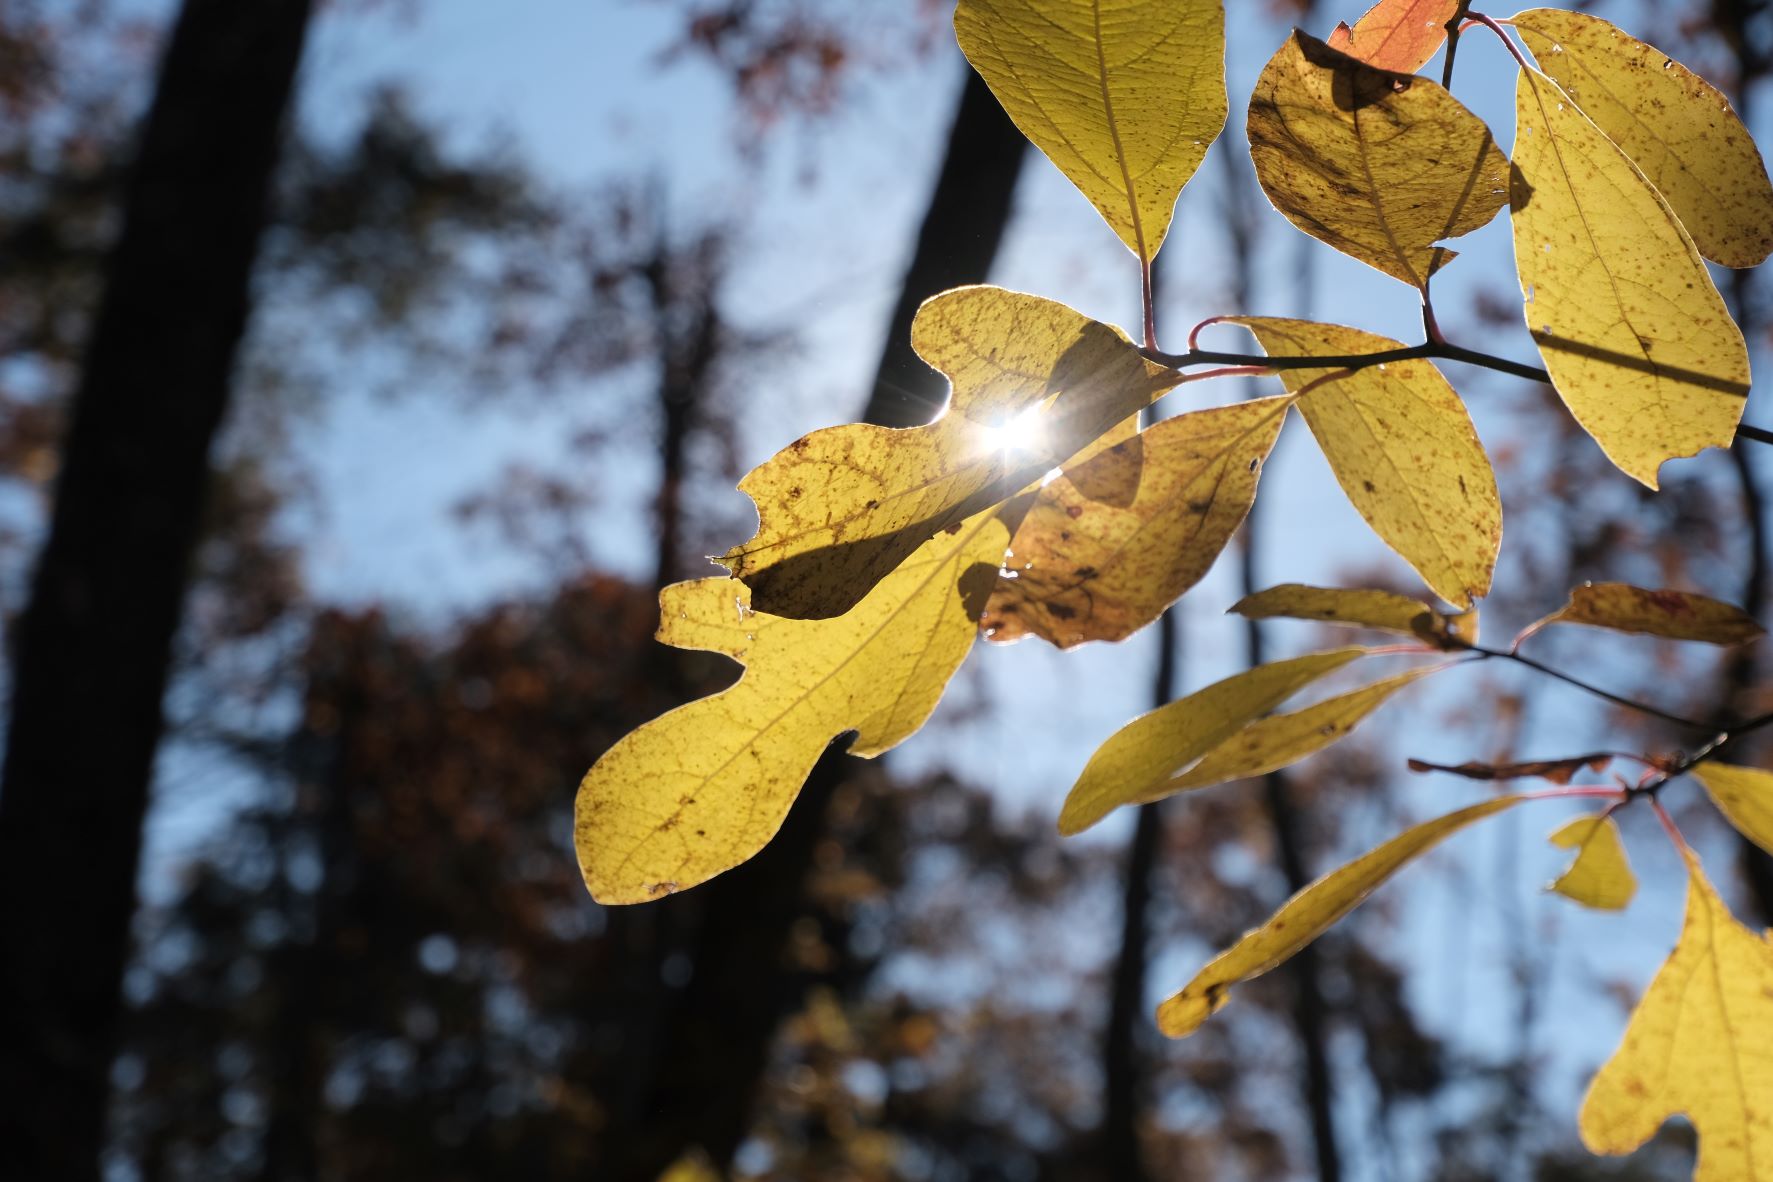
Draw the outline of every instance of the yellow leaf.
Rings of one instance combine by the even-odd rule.
[[[1289,390],[1300,394],[1298,405],[1347,496],[1380,538],[1416,570],[1430,588],[1448,602],[1464,607],[1488,591],[1501,537],[1501,506],[1491,466],[1463,404],[1438,370],[1427,360],[1412,360],[1366,367],[1332,379],[1333,370],[1291,369],[1279,374]],[[1352,328],[1285,319],[1240,318],[1270,355],[1355,355],[1401,348],[1399,342]]]
[[[1228,108],[1224,71],[1225,38],[1223,0],[960,0],[953,19],[960,47],[1021,131],[1084,193],[1130,250],[1147,264],[1155,257],[1167,232],[1177,198],[1224,125]]]
[[[657,1182],[722,1182],[722,1176],[702,1149],[697,1148],[683,1154],[658,1178]]]
[[[1364,648],[1345,648],[1268,664],[1227,678],[1139,717],[1120,729],[1097,749],[1069,793],[1058,820],[1060,833],[1071,836],[1092,826],[1117,807],[1139,801],[1260,716],[1274,708],[1308,684],[1344,666],[1364,654]]]
[[[1491,221],[1506,202],[1509,189],[1509,165],[1482,122],[1436,82],[1375,70],[1298,31],[1270,60],[1252,93],[1247,122],[1252,158],[1263,189],[1275,207],[1304,232],[1404,282],[1424,289],[1430,276],[1456,255],[1435,243],[1476,230]]]
[[[1345,23],[1339,24],[1329,40],[1330,46],[1378,68],[1403,73],[1415,73],[1435,54],[1446,37],[1446,25],[1459,12],[1460,0],[1382,0],[1365,13],[1351,30]]]
[[[1653,489],[1663,461],[1732,443],[1749,386],[1749,360],[1743,340],[1689,236],[1654,186],[1556,83],[1536,70],[1522,69],[1517,88],[1516,170],[1511,199],[1517,267],[1525,299],[1525,316],[1557,391],[1573,415],[1619,469]]]
[[[1230,987],[1263,974],[1289,959],[1359,904],[1407,861],[1421,854],[1466,825],[1516,805],[1527,797],[1513,796],[1488,800],[1414,827],[1381,846],[1308,885],[1290,899],[1266,924],[1247,933],[1238,943],[1204,967],[1184,989],[1161,1004],[1157,1013],[1158,1026],[1167,1036],[1180,1038],[1192,1033],[1227,1001]]]
[[[739,682],[719,693],[678,708],[627,735],[596,762],[579,787],[575,812],[575,842],[587,887],[601,903],[636,903],[696,885],[751,858],[776,833],[814,763],[832,738],[857,731],[851,753],[871,758],[898,744],[922,726],[973,642],[978,617],[1008,539],[1006,527],[988,512],[927,543],[844,617],[821,621],[786,620],[750,610],[746,587],[736,580],[715,578],[674,585],[662,592],[659,637],[664,643],[725,653],[747,666]]]
[[[1693,769],[1693,774],[1702,784],[1718,808],[1739,832],[1769,853],[1773,855],[1773,772],[1706,761]]]
[[[1300,584],[1282,584],[1247,596],[1227,610],[1249,619],[1293,618],[1362,627],[1420,638],[1440,633],[1451,625],[1454,618],[1434,610],[1428,603],[1406,596],[1381,590],[1324,588]],[[1462,620],[1473,613],[1463,613],[1457,618]]]
[[[1759,265],[1773,250],[1773,190],[1761,154],[1725,95],[1683,65],[1596,16],[1557,9],[1533,9],[1512,18],[1543,69],[1636,164],[1661,193],[1705,257],[1733,268]]]
[[[938,532],[1001,502],[1040,477],[1178,382],[1175,374],[1143,359],[1123,335],[1056,302],[988,286],[947,291],[922,305],[913,326],[913,343],[922,358],[950,378],[954,391],[945,413],[930,425],[902,430],[859,424],[820,430],[798,441],[746,476],[739,486],[757,505],[760,521],[757,535],[718,560],[750,587],[756,610],[799,619],[836,617],[854,606],[877,582]]]
[[[992,640],[1006,643],[1033,634],[1065,649],[1090,640],[1120,640],[1147,625],[1205,575],[1254,504],[1260,470],[1277,437],[1292,399],[1272,397],[1165,419],[1142,433],[1074,466],[1044,487],[1014,533],[1006,566],[1011,575],[1000,580],[981,623]]]
[[[1604,910],[1622,910],[1629,904],[1637,889],[1616,824],[1603,813],[1574,818],[1552,834],[1549,840],[1555,847],[1579,851],[1572,865],[1548,888],[1586,906]]]
[[[1401,689],[1447,665],[1419,668],[1330,699],[1301,710],[1258,720],[1217,746],[1186,772],[1140,798],[1139,803],[1148,803],[1179,793],[1261,775],[1291,765],[1339,741]]]
[[[1672,590],[1653,590],[1617,583],[1589,583],[1574,589],[1566,606],[1530,627],[1528,634],[1550,624],[1569,623],[1671,639],[1725,645],[1743,644],[1765,635],[1764,630],[1753,618],[1734,606],[1696,593]]]
[[[1595,1076],[1579,1114],[1579,1128],[1584,1145],[1598,1154],[1627,1154],[1648,1140],[1671,1114],[1686,1114],[1699,1136],[1699,1152],[1694,1182],[1766,1182],[1773,1177],[1773,943],[1737,923],[1706,879],[1696,859],[1689,855],[1689,884],[1686,917],[1679,942],[1634,1011],[1619,1049]]]

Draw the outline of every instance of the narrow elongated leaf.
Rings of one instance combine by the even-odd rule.
[[[1530,627],[1528,634],[1550,624],[1569,623],[1678,640],[1725,645],[1745,644],[1766,634],[1760,624],[1737,607],[1696,593],[1673,590],[1651,590],[1624,584],[1590,582],[1574,589],[1566,606]]]
[[[1224,125],[1228,110],[1224,71],[1225,38],[1223,0],[960,0],[953,20],[960,47],[1019,128],[1084,193],[1130,250],[1146,263],[1155,257],[1166,235],[1177,198]]]
[[[1462,403],[1434,365],[1421,359],[1366,367],[1335,378],[1332,370],[1294,369],[1280,373],[1286,389],[1300,394],[1298,405],[1349,500],[1385,543],[1414,568],[1434,593],[1463,608],[1488,591],[1501,536],[1501,507],[1492,468]],[[1357,355],[1401,348],[1394,340],[1350,328],[1295,320],[1243,317],[1234,321],[1250,328],[1265,351],[1274,355]]]
[[[1696,859],[1689,855],[1689,883],[1686,918],[1679,942],[1634,1011],[1619,1049],[1594,1078],[1579,1113],[1579,1128],[1584,1145],[1598,1154],[1627,1154],[1648,1140],[1670,1116],[1684,1113],[1698,1133],[1699,1145],[1695,1182],[1769,1182],[1773,1177],[1773,1008],[1773,942],[1738,924],[1706,879]]]
[[[1637,888],[1617,827],[1610,817],[1603,813],[1574,818],[1551,835],[1550,840],[1555,847],[1578,850],[1577,856],[1570,867],[1551,884],[1550,889],[1588,907],[1603,910],[1621,910],[1628,906]]]
[[[1719,809],[1739,832],[1769,853],[1773,855],[1773,772],[1706,761],[1692,771]]]
[[[1297,31],[1267,64],[1252,94],[1246,126],[1257,176],[1270,201],[1301,230],[1401,281],[1423,289],[1431,275],[1456,255],[1436,243],[1476,230],[1491,221],[1506,202],[1509,190],[1509,165],[1483,123],[1437,83],[1371,68]]]
[[[1291,765],[1338,742],[1400,690],[1446,665],[1416,669],[1296,711],[1257,720],[1210,751],[1193,767],[1140,799],[1139,803],[1148,803],[1179,793],[1261,775]]]
[[[1194,1032],[1211,1015],[1225,1004],[1232,986],[1265,973],[1293,956],[1364,900],[1407,861],[1423,853],[1459,829],[1520,803],[1526,797],[1514,796],[1488,800],[1419,825],[1300,890],[1273,917],[1203,968],[1190,983],[1160,1006],[1156,1017],[1160,1029],[1169,1037],[1183,1037]]]
[[[1705,257],[1728,266],[1742,268],[1758,265],[1773,251],[1773,189],[1762,156],[1728,99],[1715,87],[1677,61],[1604,20],[1584,13],[1545,8],[1524,11],[1512,18],[1542,68],[1636,164],[1661,193]]]
[[[1497,764],[1472,761],[1457,765],[1443,765],[1410,758],[1407,766],[1414,772],[1439,772],[1477,781],[1494,782],[1526,778],[1542,778],[1559,785],[1568,785],[1575,776],[1587,771],[1601,772],[1611,763],[1613,756],[1608,753],[1593,753],[1564,759],[1517,762]]]
[[[794,618],[830,618],[849,610],[882,578],[936,533],[1012,496],[1175,384],[1176,376],[1144,360],[1122,334],[1052,301],[989,286],[948,290],[923,305],[913,325],[913,343],[921,357],[950,378],[954,393],[944,414],[928,426],[901,430],[858,424],[817,431],[791,445],[745,477],[739,486],[758,505],[758,534],[719,559],[749,587],[756,610]]]
[[[637,903],[698,884],[750,858],[776,833],[814,763],[832,738],[855,730],[852,753],[870,757],[893,747],[921,727],[972,644],[977,620],[1008,539],[1005,526],[988,512],[927,543],[848,613],[830,621],[796,621],[754,612],[742,582],[718,578],[674,585],[661,593],[660,639],[670,644],[725,653],[746,665],[746,674],[728,690],[675,709],[629,734],[600,758],[581,783],[575,809],[575,841],[584,878],[593,896],[603,903]]]
[[[1446,25],[1459,12],[1459,0],[1380,0],[1361,17],[1352,29],[1345,23],[1339,24],[1329,40],[1330,46],[1380,69],[1413,74],[1432,58],[1446,38]]]
[[[981,623],[993,641],[1010,642],[1032,633],[1064,649],[1091,640],[1118,641],[1150,623],[1206,574],[1253,505],[1261,467],[1274,445],[1292,400],[1284,397],[1245,402],[1170,418],[1076,466],[1044,487],[1012,538],[1007,577],[1000,580]]]
[[[1477,642],[1478,618],[1475,610],[1451,615],[1438,611],[1425,602],[1391,592],[1365,589],[1320,588],[1301,584],[1283,584],[1249,595],[1228,610],[1249,619],[1290,618],[1369,628],[1414,637],[1444,648],[1459,648]]]
[[[1516,261],[1525,300],[1525,317],[1558,393],[1577,420],[1622,471],[1654,489],[1662,462],[1732,443],[1750,383],[1747,349],[1692,241],[1662,196],[1627,156],[1550,77],[1526,68],[1519,77],[1512,205]]]
[[[1064,803],[1059,821],[1059,832],[1069,836],[1089,828],[1118,806],[1139,801],[1245,727],[1312,682],[1350,663],[1367,650],[1347,647],[1269,664],[1230,677],[1133,720],[1104,742],[1092,756]]]

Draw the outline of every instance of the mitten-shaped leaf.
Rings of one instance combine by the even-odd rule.
[[[1706,761],[1692,771],[1719,809],[1739,832],[1769,853],[1773,855],[1773,772]]]
[[[1732,442],[1749,387],[1749,360],[1743,340],[1692,241],[1661,195],[1626,154],[1548,76],[1523,68],[1517,87],[1516,169],[1511,197],[1515,250],[1526,319],[1561,399],[1612,461],[1628,475],[1655,489],[1661,463]]]
[[[1435,244],[1480,229],[1506,204],[1509,188],[1508,164],[1483,123],[1447,91],[1429,80],[1374,69],[1297,31],[1267,64],[1251,97],[1247,125],[1252,157],[1262,188],[1276,207],[1304,232],[1418,289],[1455,253]]]
[[[1125,244],[1145,263],[1155,257],[1166,235],[1177,198],[1224,125],[1228,109],[1224,64],[1224,12],[1221,0],[960,0],[953,19],[960,47],[1020,129],[1083,192]]]
[[[794,443],[745,477],[739,486],[758,505],[758,534],[719,559],[750,588],[756,610],[801,619],[840,616],[934,534],[1007,499],[1177,383],[1176,375],[1143,359],[1123,334],[1055,302],[990,286],[947,291],[922,305],[913,326],[913,343],[922,358],[949,377],[954,391],[943,416],[922,428],[896,429],[860,424],[820,430]]]
[[[1550,885],[1550,889],[1588,907],[1603,910],[1623,910],[1635,895],[1637,884],[1629,865],[1617,826],[1605,813],[1574,818],[1552,834],[1549,840],[1555,847],[1579,851],[1570,867]]]
[[[1773,1178],[1773,943],[1737,923],[1704,876],[1696,858],[1689,854],[1689,883],[1686,916],[1679,943],[1634,1011],[1619,1049],[1594,1078],[1580,1111],[1579,1126],[1584,1145],[1599,1154],[1627,1154],[1648,1140],[1671,1115],[1685,1114],[1699,1135],[1696,1182],[1767,1182]]]
[[[1735,646],[1758,639],[1766,633],[1759,623],[1737,607],[1696,593],[1676,590],[1651,590],[1624,584],[1590,582],[1574,589],[1565,607],[1531,626],[1523,636],[1551,624],[1570,623],[1669,639]]]
[[[1158,1026],[1169,1037],[1188,1036],[1227,1002],[1230,988],[1275,968],[1304,948],[1361,902],[1409,860],[1421,854],[1466,825],[1519,804],[1526,797],[1514,796],[1491,799],[1414,827],[1376,849],[1300,890],[1264,925],[1247,933],[1238,943],[1207,965],[1184,989],[1161,1004],[1157,1013]]]
[[[1361,17],[1352,29],[1345,23],[1340,23],[1328,41],[1330,46],[1380,69],[1412,74],[1432,58],[1446,38],[1446,26],[1459,12],[1460,0],[1380,0]]]
[[[1007,529],[988,512],[925,544],[845,616],[820,622],[785,619],[752,611],[744,583],[722,577],[678,584],[662,591],[659,639],[671,645],[726,653],[746,666],[745,675],[725,691],[678,708],[627,735],[600,759],[580,784],[575,810],[575,841],[584,878],[593,896],[603,903],[639,903],[704,881],[751,858],[776,833],[815,761],[833,737],[855,730],[852,753],[871,757],[897,745],[922,726],[974,641],[977,620],[1007,542]]]
[[[1501,536],[1501,508],[1492,468],[1461,401],[1436,368],[1426,360],[1408,360],[1349,371],[1294,369],[1280,373],[1287,388],[1300,395],[1298,405],[1347,496],[1383,541],[1411,565],[1437,595],[1463,608],[1488,591]],[[1355,355],[1402,348],[1397,341],[1351,328],[1295,320],[1239,318],[1255,335],[1265,351],[1274,355]]]
[[[1724,265],[1741,268],[1756,266],[1773,252],[1773,186],[1758,148],[1723,93],[1685,66],[1606,21],[1584,13],[1545,8],[1525,11],[1512,18],[1540,65],[1647,176],[1679,218],[1701,255]]]
[[[1261,467],[1274,445],[1292,400],[1284,397],[1251,401],[1169,418],[1079,464],[1068,465],[1063,476],[1044,486],[1012,536],[1006,576],[999,581],[981,623],[993,641],[1008,642],[1033,634],[1065,649],[1090,640],[1120,640],[1151,622],[1206,574],[1253,505]]]

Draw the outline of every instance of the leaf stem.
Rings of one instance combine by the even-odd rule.
[[[1468,22],[1475,22],[1488,28],[1498,36],[1522,70],[1532,70],[1531,65],[1497,20],[1481,13],[1467,11]]]
[[[1157,350],[1154,271],[1152,259],[1143,259],[1141,263],[1141,297],[1143,313],[1144,341],[1145,350],[1149,353]]]
[[[1513,651],[1470,645],[1467,650],[1483,658],[1506,660],[1526,667],[1619,706],[1682,727],[1699,731],[1716,732],[1717,728],[1713,725],[1670,713],[1653,706],[1617,695],[1536,660]]]

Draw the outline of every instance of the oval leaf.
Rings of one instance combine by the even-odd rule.
[[[1345,23],[1339,24],[1329,40],[1330,46],[1380,69],[1413,74],[1432,58],[1446,38],[1448,24],[1460,11],[1460,0],[1380,0],[1361,17],[1351,30]]]
[[[1345,648],[1268,664],[1230,677],[1133,720],[1102,744],[1092,756],[1064,803],[1059,821],[1059,832],[1070,836],[1091,827],[1118,806],[1139,801],[1220,744],[1307,685],[1365,654],[1364,648]]]
[[[1684,1113],[1698,1132],[1699,1148],[1695,1182],[1768,1182],[1773,1179],[1773,992],[1773,943],[1738,924],[1706,879],[1696,859],[1688,853],[1690,879],[1684,928],[1673,954],[1657,974],[1633,1014],[1620,1047],[1594,1078],[1579,1113],[1579,1129],[1584,1144],[1596,1154],[1630,1153],[1654,1135],[1668,1117]]]
[[[1637,888],[1617,827],[1611,817],[1603,813],[1574,818],[1551,835],[1550,841],[1555,847],[1579,851],[1571,866],[1550,885],[1550,889],[1588,907],[1603,910],[1622,910],[1629,904]]]
[[[851,753],[873,757],[919,730],[974,641],[976,621],[1008,540],[1005,526],[987,513],[927,543],[846,615],[829,621],[796,621],[753,612],[743,583],[721,577],[676,585],[662,592],[659,637],[664,643],[725,653],[746,665],[745,675],[725,691],[677,708],[629,734],[602,756],[580,784],[575,807],[575,843],[585,881],[595,899],[607,904],[640,902],[696,885],[749,859],[775,835],[817,758],[836,735],[857,731]]]
[[[1528,797],[1512,796],[1489,800],[1419,825],[1309,885],[1291,898],[1266,924],[1247,933],[1238,943],[1211,962],[1181,991],[1160,1005],[1156,1019],[1163,1034],[1178,1038],[1192,1033],[1227,1001],[1230,987],[1265,973],[1289,959],[1353,909],[1404,864],[1468,824],[1510,808]]]
[[[759,532],[718,560],[749,586],[756,610],[797,619],[831,618],[851,609],[875,584],[939,531],[1009,498],[1175,384],[1176,375],[1143,359],[1123,334],[1051,300],[984,286],[950,290],[923,304],[913,325],[913,343],[922,358],[949,377],[954,391],[943,416],[926,426],[901,430],[862,424],[820,430],[798,441],[746,476],[739,486],[758,505]]]
[[[1512,18],[1543,69],[1636,164],[1661,193],[1705,257],[1736,269],[1756,266],[1773,252],[1773,188],[1760,152],[1726,97],[1716,88],[1678,62],[1608,22],[1588,14],[1555,9],[1533,9]]]
[[[1091,640],[1118,641],[1150,623],[1205,575],[1249,512],[1255,497],[1260,471],[1277,438],[1292,399],[1275,397],[1172,417],[1076,466],[1044,487],[1013,535],[1004,577],[992,595],[982,624],[991,640],[1006,643],[1033,634],[1065,649]]]
[[[1511,199],[1517,267],[1525,299],[1524,314],[1556,389],[1570,411],[1619,469],[1654,489],[1662,462],[1732,443],[1750,383],[1747,349],[1692,241],[1655,187],[1554,81],[1535,70],[1522,69],[1517,88],[1516,168]]]
[[[1769,854],[1773,854],[1773,772],[1706,761],[1693,769],[1693,774],[1702,784],[1713,801],[1734,828]]]
[[[1442,634],[1457,623],[1464,627],[1466,621],[1474,621],[1474,612],[1451,616],[1435,611],[1428,603],[1395,593],[1368,589],[1323,588],[1299,584],[1283,584],[1249,595],[1227,610],[1249,619],[1291,618],[1368,628],[1417,638]]]
[[[1476,230],[1491,221],[1506,202],[1509,189],[1508,163],[1482,122],[1435,82],[1373,69],[1297,31],[1264,69],[1250,100],[1247,127],[1256,174],[1273,205],[1302,231],[1410,285],[1424,289],[1430,276],[1455,255],[1435,243]]]
[[[1465,608],[1488,591],[1501,537],[1502,517],[1493,471],[1463,404],[1438,370],[1426,360],[1409,360],[1347,372],[1303,369],[1281,371],[1286,388],[1300,395],[1298,405],[1346,495],[1381,539],[1416,570],[1431,590],[1449,602]],[[1248,326],[1266,352],[1275,355],[1355,355],[1402,348],[1395,340],[1345,327],[1284,319],[1240,318],[1230,321]]]
[[[1766,634],[1760,624],[1735,606],[1696,593],[1671,590],[1651,590],[1618,583],[1589,583],[1574,589],[1566,606],[1530,627],[1528,634],[1550,624],[1569,623],[1677,640],[1734,646],[1752,641]]]
[[[1222,0],[1123,0],[1110,6],[1098,0],[960,0],[953,20],[960,47],[1018,127],[1084,193],[1130,250],[1149,264],[1166,236],[1177,198],[1224,125],[1228,110],[1224,71],[1224,14]]]

